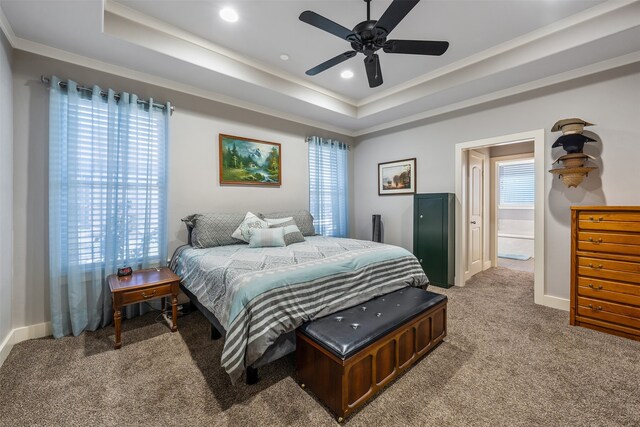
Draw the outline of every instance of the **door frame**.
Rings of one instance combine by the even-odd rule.
[[[455,185],[456,209],[455,234],[456,238],[455,257],[455,286],[465,286],[464,272],[466,263],[466,250],[463,250],[463,242],[466,242],[466,227],[462,227],[467,222],[466,205],[466,187],[462,185],[466,180],[466,162],[464,152],[470,149],[481,148],[526,141],[534,141],[535,182],[534,235],[534,257],[535,261],[534,280],[534,303],[561,309],[568,310],[568,301],[545,294],[544,246],[545,180],[545,159],[544,155],[545,129],[539,129],[517,133],[459,143],[455,147]]]

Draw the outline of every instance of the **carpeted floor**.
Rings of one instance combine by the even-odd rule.
[[[568,313],[533,305],[533,274],[495,267],[474,277],[465,288],[433,289],[449,295],[449,332],[446,341],[345,423],[351,426],[443,425],[462,426],[640,426],[640,343],[568,325]],[[173,334],[152,314],[124,323],[123,349],[113,351],[113,328],[73,338],[32,340],[16,345],[0,370],[0,426],[40,425],[234,425],[319,425],[337,425],[330,414],[294,381],[294,357],[284,358],[260,370],[260,384],[232,386],[219,365],[222,341],[208,341],[208,323],[198,312],[179,318],[179,332]]]

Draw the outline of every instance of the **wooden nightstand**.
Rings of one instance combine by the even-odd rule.
[[[165,267],[134,271],[131,275],[120,277],[114,274],[108,277],[108,282],[112,293],[113,311],[113,315],[115,330],[115,349],[119,349],[122,345],[121,340],[121,310],[123,306],[131,304],[138,303],[164,297],[171,296],[172,314],[171,329],[172,333],[177,331],[177,298],[179,290],[180,278],[169,269]]]

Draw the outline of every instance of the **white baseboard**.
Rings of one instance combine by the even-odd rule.
[[[14,344],[27,340],[31,339],[42,338],[51,335],[52,331],[51,322],[46,322],[42,323],[13,329],[14,339]]]
[[[492,267],[493,265],[491,260],[485,260],[483,266],[483,271],[488,269]]]
[[[13,330],[8,333],[8,334],[5,339],[4,339],[0,345],[0,366],[3,366],[2,365],[8,356],[14,344],[13,339]]]
[[[14,345],[26,340],[46,337],[52,334],[51,322],[37,324],[18,328],[11,330],[0,346],[0,367],[4,363]]]
[[[542,301],[536,301],[536,303],[542,305],[556,309],[567,311],[571,310],[570,309],[570,300],[563,298],[553,296],[549,295],[543,295]]]

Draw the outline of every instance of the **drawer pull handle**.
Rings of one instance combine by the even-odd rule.
[[[150,293],[152,294],[147,294],[143,291],[141,294],[143,298],[150,298],[156,295],[157,290],[154,290]]]
[[[599,238],[595,240],[593,239],[595,238],[591,237],[587,240],[589,240],[589,242],[591,242],[595,244],[599,244],[602,243],[603,239],[601,238]]]
[[[588,308],[592,309],[594,311],[601,311],[603,309],[602,306],[593,307],[593,305],[592,304],[588,304]]]
[[[593,269],[598,270],[603,268],[603,266],[604,265],[600,264],[597,266],[595,266],[591,263],[589,263],[589,267]]]
[[[598,218],[597,219],[593,217],[591,217],[589,218],[591,222],[598,223],[604,220],[604,218],[602,216]]]
[[[603,286],[602,285],[598,285],[597,287],[595,286],[591,283],[587,286],[590,288],[595,290],[599,290],[603,289]]]

